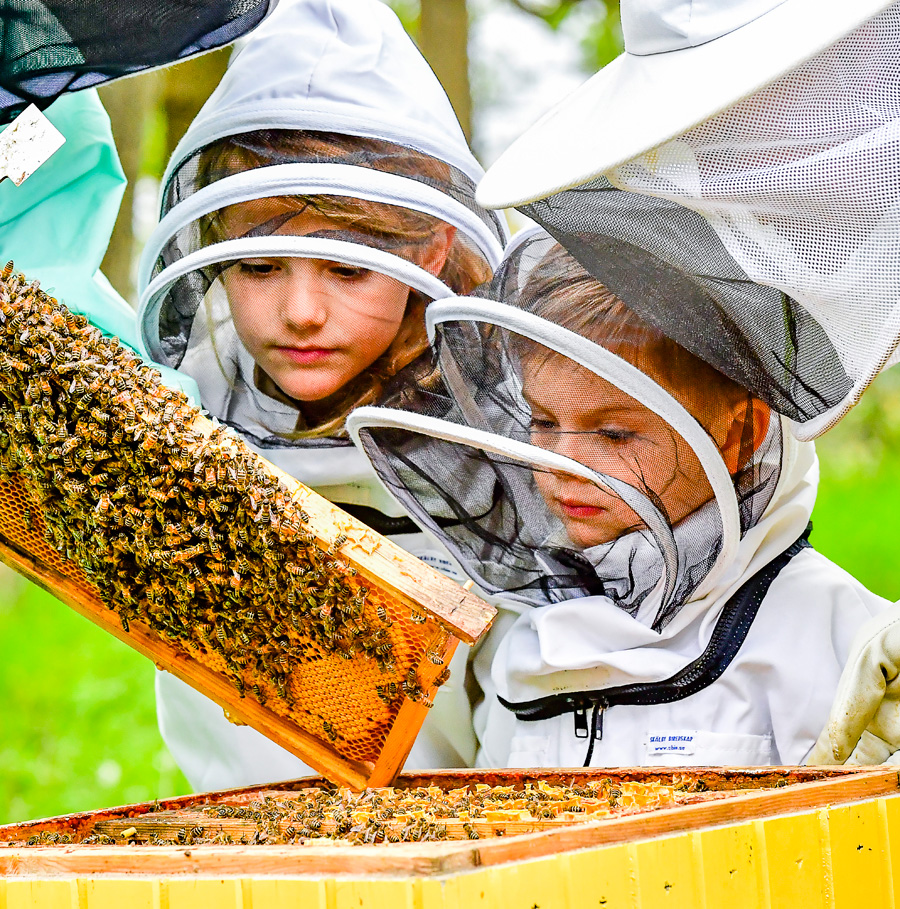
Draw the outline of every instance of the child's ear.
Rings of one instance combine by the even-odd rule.
[[[734,476],[743,467],[750,456],[757,451],[762,444],[768,432],[772,411],[767,405],[757,399],[749,398],[740,403],[735,409],[728,432],[720,450],[730,475]],[[748,417],[751,421],[752,437],[752,451],[742,450],[742,444],[745,438]]]
[[[444,267],[456,234],[456,228],[445,223],[440,223],[435,230],[433,235],[427,246],[424,258],[420,265],[433,276],[438,276]]]

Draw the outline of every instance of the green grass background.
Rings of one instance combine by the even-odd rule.
[[[190,790],[159,737],[155,720],[152,664],[36,587],[3,569],[0,578],[0,824],[186,793]],[[813,544],[873,590],[893,600],[900,599],[897,520],[900,504],[900,374],[886,373],[849,417],[818,443],[823,477],[814,518]]]

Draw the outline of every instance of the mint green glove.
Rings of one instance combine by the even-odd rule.
[[[113,288],[99,269],[109,242],[126,183],[112,137],[109,119],[94,89],[62,96],[44,112],[67,141],[55,154],[18,188],[9,180],[0,183],[0,266],[13,259],[17,271],[40,282],[42,289],[56,297],[72,311],[86,316],[94,326],[138,352],[138,328],[134,311]],[[197,404],[200,395],[193,379],[166,367],[150,364],[161,371],[166,385],[183,390]]]

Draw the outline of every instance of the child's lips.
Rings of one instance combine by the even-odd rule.
[[[284,356],[296,363],[303,365],[313,364],[325,359],[334,353],[335,349],[331,348],[313,347],[278,347],[277,351]]]
[[[559,505],[564,515],[571,518],[591,518],[598,517],[606,511],[604,507],[596,505],[558,499]]]

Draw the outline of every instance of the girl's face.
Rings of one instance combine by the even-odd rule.
[[[712,490],[697,457],[684,440],[660,417],[605,380],[560,355],[537,355],[523,360],[523,394],[531,410],[530,441],[540,447],[568,457],[601,474],[618,478],[657,499],[672,526],[712,498]],[[566,473],[535,472],[536,482],[552,513],[561,520],[572,542],[583,549],[609,542],[642,525],[641,521],[618,497],[589,482]]]
[[[257,364],[285,394],[301,402],[321,401],[333,394],[373,364],[393,343],[404,319],[410,291],[407,285],[377,272],[332,261],[291,257],[240,259],[226,270],[223,279],[233,321],[240,339]],[[241,237],[257,225],[283,218],[288,209],[284,199],[261,199],[232,206],[223,217],[227,235]],[[335,223],[315,211],[294,214],[273,234],[300,236],[339,228]],[[443,258],[435,265],[438,272],[443,265]]]

